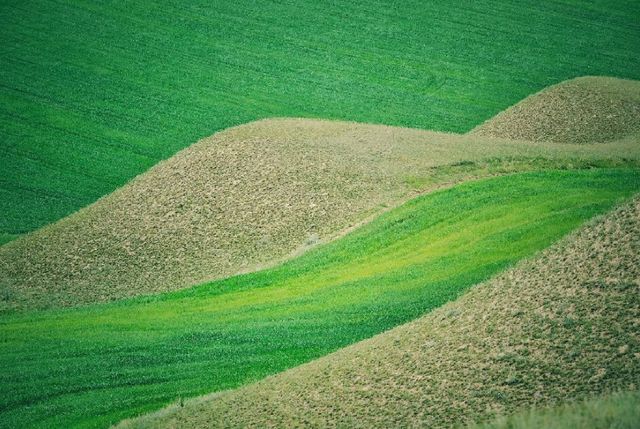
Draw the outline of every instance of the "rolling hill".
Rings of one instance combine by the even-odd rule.
[[[221,393],[176,405],[153,415],[126,422],[125,427],[451,427],[480,420],[490,420],[497,414],[507,414],[533,406],[551,405],[623,389],[637,389],[640,382],[640,344],[637,334],[640,315],[640,200],[637,196],[633,201],[598,219],[542,253],[473,288],[462,297],[416,320],[317,360],[240,389]],[[564,421],[576,423],[569,412]],[[624,404],[638,400],[634,393]]]
[[[637,422],[640,360],[640,80],[640,3],[623,0],[477,1],[382,1],[318,2],[299,0],[214,2],[46,0],[8,1],[0,7],[0,428],[105,427],[121,422],[120,427],[506,427],[557,424],[593,426]]]
[[[8,241],[72,213],[117,189],[158,162],[218,130],[268,117],[297,117],[338,119],[463,133],[533,92],[566,79],[587,74],[640,79],[640,3],[631,1],[521,1],[487,0],[459,3],[443,1],[351,1],[347,4],[305,0],[256,3],[252,1],[216,2],[144,1],[110,2],[38,0],[27,2],[11,0],[0,3],[0,196],[0,241]]]
[[[182,398],[237,387],[319,357],[409,321],[461,295],[467,289],[544,248],[595,215],[606,211],[640,189],[639,169],[592,169],[525,173],[470,182],[419,197],[388,212],[342,238],[271,269],[235,277],[171,293],[78,308],[19,312],[2,315],[0,326],[0,391],[13,393],[0,397],[0,426],[17,427],[105,426]],[[496,367],[498,380],[509,367],[509,356]],[[583,314],[577,311],[574,318],[557,329],[576,326]],[[618,259],[621,267],[631,264],[627,275],[634,275],[633,259]],[[549,294],[541,284],[538,299],[551,299]],[[627,322],[621,313],[610,329]],[[484,304],[483,315],[492,315],[488,298]],[[628,375],[628,369],[621,367],[612,377]],[[515,305],[515,291],[503,297]],[[610,304],[615,309],[621,302],[614,295]],[[379,357],[395,362],[386,351]],[[459,352],[465,356],[473,351],[453,348]],[[484,287],[495,295],[504,291]],[[519,326],[506,319],[508,329]],[[505,354],[521,350],[505,348]],[[518,335],[504,341],[519,341]],[[585,299],[583,305],[598,304]],[[521,384],[523,395],[529,384]],[[589,290],[600,291],[599,283]],[[618,340],[627,341],[624,331]],[[598,303],[607,309],[607,300]],[[406,341],[415,344],[407,333]],[[400,342],[394,350],[404,349]],[[542,266],[551,270],[551,263]]]
[[[640,135],[640,86],[637,82],[601,77],[582,77],[553,86],[531,96],[474,129],[472,133],[476,135],[535,141],[550,141],[562,143],[592,143],[607,142]]]
[[[84,304],[174,290],[270,265],[329,240],[417,194],[464,180],[536,169],[639,166],[640,150],[635,126],[640,122],[640,111],[622,109],[628,120],[618,128],[620,140],[605,144],[575,144],[512,140],[471,134],[459,135],[367,124],[297,119],[276,119],[260,121],[232,128],[196,143],[92,205],[52,225],[0,247],[0,309],[48,308]],[[555,125],[561,131],[573,120],[575,126],[584,127],[584,116],[606,119],[613,109],[601,110],[597,98],[582,99],[581,85],[585,82],[603,92],[616,90],[615,106],[625,105],[627,99],[640,92],[640,83],[608,78],[592,78],[568,82],[549,89],[552,95],[559,91],[578,106]],[[539,108],[528,100],[517,106],[519,117],[537,117]]]
[[[4,308],[39,308],[75,305],[178,289],[256,268],[305,249],[408,198],[418,190],[424,190],[466,178],[541,168],[639,164],[640,148],[635,142],[602,147],[568,147],[556,144],[525,143],[356,124],[298,120],[272,120],[239,127],[200,142],[93,205],[61,221],[0,248],[0,285],[5,294]]]

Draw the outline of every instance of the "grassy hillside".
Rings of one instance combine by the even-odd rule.
[[[424,427],[451,427],[492,418],[535,406],[546,406],[622,389],[636,389],[640,382],[640,341],[637,334],[640,317],[640,198],[632,201],[537,256],[472,289],[459,299],[440,308],[415,321],[315,361],[240,389],[185,403],[125,425],[131,427]],[[624,402],[622,418],[633,410]],[[563,422],[580,422],[565,415]],[[609,407],[598,407],[604,413]]]
[[[259,118],[281,116],[333,118],[459,132],[468,130],[531,93],[568,78],[588,74],[640,79],[640,3],[631,1],[520,1],[488,0],[468,2],[430,1],[351,1],[347,4],[311,1],[254,2],[164,1],[154,4],[144,1],[10,1],[0,3],[0,142],[0,233],[3,241],[60,218],[98,199],[178,150],[215,131]]]
[[[230,129],[197,143],[99,202],[57,223],[0,248],[0,308],[37,308],[66,306],[112,300],[123,297],[174,290],[259,267],[333,237],[338,232],[403,201],[416,192],[468,178],[535,169],[556,168],[588,168],[596,166],[639,165],[640,147],[635,140],[622,141],[606,146],[527,143],[429,132],[411,129],[338,122],[282,119],[262,121]]]
[[[572,402],[552,409],[535,409],[512,416],[500,418],[493,422],[470,426],[469,429],[572,429],[576,428],[587,429],[636,429],[640,420],[640,391],[631,391],[606,395],[581,402]]]
[[[232,388],[308,361],[417,317],[460,295],[466,288],[488,278],[513,263],[545,247],[592,216],[605,211],[640,187],[640,173],[630,170],[591,170],[521,174],[470,183],[417,198],[390,212],[341,239],[270,270],[231,278],[175,293],[74,309],[6,314],[0,318],[0,367],[0,391],[13,393],[0,398],[0,425],[8,427],[90,425],[103,426],[184,397]]]
[[[473,133],[477,135],[536,141],[549,141],[571,143],[591,143],[606,142],[640,134],[640,84],[634,81],[601,77],[583,77],[561,83],[531,96],[474,129]]]

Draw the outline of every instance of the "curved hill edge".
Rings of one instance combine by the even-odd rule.
[[[533,172],[488,179],[418,197],[337,242],[318,248],[278,268],[210,283],[177,292],[81,308],[8,314],[0,325],[0,337],[4,338],[0,362],[7,370],[4,390],[14,392],[1,402],[0,422],[19,428],[44,420],[61,425],[107,425],[185,397],[239,386],[311,360],[414,319],[456,297],[470,287],[489,278],[527,256],[535,254],[597,214],[602,214],[640,189],[640,170],[623,169]],[[96,379],[101,381],[101,389],[94,390]]]

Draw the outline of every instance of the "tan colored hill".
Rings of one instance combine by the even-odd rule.
[[[487,421],[499,414],[508,414],[534,406],[546,406],[622,389],[636,390],[640,383],[640,197],[598,219],[537,256],[474,288],[455,302],[450,303],[417,320],[317,360],[240,389],[190,401],[135,420],[122,423],[124,427],[390,427],[451,427],[476,421]]]
[[[551,87],[531,96],[474,129],[471,133],[476,135],[535,141],[549,141],[569,143],[583,143],[606,142],[640,133],[640,82],[604,77],[584,77],[567,81]]]
[[[608,145],[579,145],[512,141],[472,135],[456,135],[387,126],[300,119],[277,119],[260,121],[226,130],[191,146],[88,207],[56,223],[0,247],[0,310],[70,306],[173,290],[269,265],[336,235],[419,192],[470,178],[542,168],[572,168],[640,164],[640,146],[637,138],[627,138]]]
[[[83,304],[178,289],[251,269],[282,258],[320,240],[324,240],[419,191],[464,178],[551,166],[573,166],[620,163],[622,159],[640,160],[640,149],[635,142],[623,141],[612,147],[584,147],[553,144],[538,145],[383,126],[310,120],[282,119],[262,121],[234,128],[205,139],[155,167],[112,194],[57,223],[0,247],[0,280],[4,308],[42,308]]]

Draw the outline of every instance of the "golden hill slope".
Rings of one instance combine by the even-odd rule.
[[[262,121],[231,129],[203,140],[150,170],[119,190],[59,222],[0,247],[0,283],[4,308],[43,308],[105,301],[131,296],[173,290],[255,268],[277,260],[336,233],[420,191],[465,178],[545,167],[577,167],[601,164],[614,165],[640,159],[640,147],[633,141],[622,141],[603,149],[602,145],[585,146],[553,144],[533,144],[374,125],[310,120],[279,119]]]
[[[474,129],[471,133],[477,135],[535,141],[551,141],[569,143],[582,143],[605,142],[640,133],[640,82],[604,77],[584,77],[567,81],[551,87],[531,96]]]
[[[125,427],[449,427],[492,417],[534,405],[542,406],[619,389],[634,389],[640,384],[640,340],[638,336],[640,316],[640,197],[590,224],[533,259],[523,262],[492,280],[477,286],[461,298],[417,320],[317,360],[240,389],[194,400],[133,421],[123,422]]]

